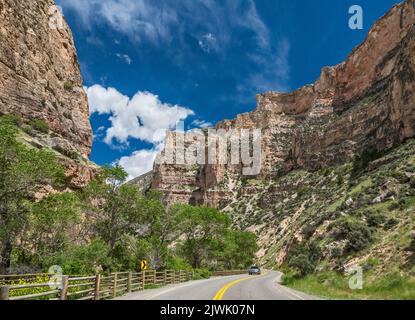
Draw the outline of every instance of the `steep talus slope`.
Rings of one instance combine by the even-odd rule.
[[[319,259],[321,268],[345,270],[353,264],[367,265],[372,264],[379,273],[400,267],[409,272],[415,272],[415,188],[415,140],[411,139],[385,154],[371,154],[339,166],[330,167],[317,171],[296,170],[282,177],[266,182],[255,180],[247,180],[246,184],[253,190],[252,195],[242,195],[228,208],[237,227],[254,231],[258,236],[261,249],[257,257],[265,264],[272,266],[284,264],[290,259],[289,252],[300,245],[306,248],[318,247],[320,252]]]
[[[90,153],[93,138],[89,118],[87,98],[82,86],[82,81],[72,34],[69,28],[52,0],[0,0],[0,114],[12,114],[21,116],[26,123],[46,123],[48,128],[39,131],[26,128],[23,138],[29,143],[37,147],[46,147],[56,150],[67,169],[67,173],[72,187],[83,186],[97,170],[87,162]]]

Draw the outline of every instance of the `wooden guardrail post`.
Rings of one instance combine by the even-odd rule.
[[[95,288],[94,296],[94,300],[100,300],[100,291],[101,279],[101,275],[99,274],[97,274],[95,280],[95,285],[94,290]]]
[[[116,298],[117,294],[117,283],[118,273],[114,273],[113,282],[113,297]]]
[[[7,280],[7,277],[18,280],[17,276],[0,276],[0,278],[6,279],[4,284],[0,286],[0,300],[20,299],[19,300],[38,298],[41,297],[48,297],[52,295],[55,299],[57,293],[60,300],[68,300],[68,296],[74,297],[87,292],[88,296],[81,298],[99,300],[105,297],[117,297],[117,295],[125,292],[129,293],[136,290],[136,286],[140,284],[140,273],[124,272],[119,273],[117,272],[106,278],[99,274],[93,276],[76,278],[67,276],[62,276],[62,281],[59,290],[50,291],[10,298],[10,291],[14,289],[21,288],[47,287],[49,284],[29,284],[25,286],[11,286],[12,280]],[[194,270],[165,270],[158,272],[154,270],[143,271],[141,273],[142,290],[144,290],[148,284],[162,284],[167,285],[180,283],[192,280],[195,274]],[[224,271],[219,271],[212,273],[216,276],[221,276],[242,274],[247,272],[244,270],[228,270]],[[88,286],[88,289],[82,290],[78,287]],[[113,283],[107,285],[107,280]],[[78,283],[83,280],[85,283]],[[104,286],[106,291],[102,291]]]
[[[9,300],[9,295],[10,287],[8,286],[1,286],[0,289],[0,300]]]
[[[69,277],[70,276],[63,276],[62,278],[62,282],[60,290],[60,300],[67,300],[68,291]]]
[[[132,272],[130,272],[128,273],[127,288],[127,292],[130,293],[131,293],[132,289]]]

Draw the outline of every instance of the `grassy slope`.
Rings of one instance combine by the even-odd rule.
[[[324,272],[317,274],[309,275],[303,278],[296,279],[292,278],[285,280],[284,284],[292,288],[317,296],[327,299],[356,300],[415,300],[415,280],[398,272],[384,275],[384,276],[375,275],[370,273],[365,275],[362,290],[350,290],[348,277],[335,272]]]
[[[290,285],[301,290],[337,298],[415,298],[415,286],[412,280],[415,274],[415,140],[410,140],[399,147],[389,152],[377,160],[367,163],[361,168],[361,162],[349,163],[344,165],[315,172],[296,171],[260,187],[258,195],[239,198],[233,206],[232,214],[236,225],[242,228],[254,228],[259,235],[262,248],[261,260],[267,267],[281,267],[289,262],[291,249],[300,244],[306,247],[317,246],[321,252],[317,260],[315,273],[306,278],[289,281]],[[347,282],[341,274],[352,265],[358,265],[364,267],[365,287],[364,291],[351,291],[347,289]],[[237,212],[245,212],[244,216]],[[332,273],[333,269],[340,273]]]

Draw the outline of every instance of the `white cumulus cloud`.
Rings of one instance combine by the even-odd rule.
[[[165,136],[165,131],[174,129],[177,123],[194,114],[192,110],[184,107],[161,102],[158,96],[148,92],[137,92],[131,99],[113,88],[105,88],[99,85],[95,85],[86,89],[88,97],[91,113],[106,114],[110,115],[109,119],[112,125],[107,130],[104,142],[110,145],[115,141],[122,144],[127,144],[129,139],[137,139],[155,144],[163,141]]]
[[[115,142],[122,145],[128,145],[129,139],[138,139],[152,144],[154,148],[135,151],[129,156],[123,157],[115,162],[123,166],[131,179],[141,175],[152,170],[153,164],[156,156],[163,148],[166,131],[175,129],[177,123],[184,120],[188,117],[195,114],[191,109],[176,105],[161,102],[158,96],[148,92],[138,92],[131,98],[121,93],[116,88],[105,88],[100,85],[95,85],[90,87],[85,87],[88,97],[91,114],[109,115],[111,126],[105,129],[100,127],[97,131],[99,138],[104,132],[104,142],[109,145],[113,146]]]
[[[116,162],[123,167],[129,175],[129,180],[140,176],[152,170],[153,168],[153,164],[155,160],[157,155],[161,151],[157,149],[150,150],[141,150],[134,152],[131,156],[127,156],[123,157]]]

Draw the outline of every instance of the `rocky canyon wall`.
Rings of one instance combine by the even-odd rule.
[[[49,133],[33,131],[23,136],[24,140],[33,146],[50,148],[56,151],[60,160],[66,167],[71,187],[80,187],[90,180],[96,170],[95,166],[88,163],[93,137],[89,119],[89,110],[86,94],[84,90],[72,34],[66,22],[52,0],[0,0],[0,114],[12,114],[20,116],[27,124],[34,120],[40,120],[47,124]]]
[[[314,84],[306,86],[291,93],[281,93],[269,92],[257,96],[257,108],[252,112],[240,115],[235,120],[219,122],[215,127],[225,129],[260,128],[262,132],[262,164],[260,174],[249,179],[265,181],[285,174],[296,169],[317,170],[324,167],[342,163],[366,151],[383,151],[398,145],[406,139],[415,136],[415,0],[408,0],[394,7],[371,28],[365,41],[350,54],[346,61],[334,67],[323,68],[320,78]],[[220,208],[224,208],[239,196],[256,192],[251,185],[245,186],[240,165],[173,165],[159,164],[154,166],[152,187],[165,193],[167,203],[181,203],[204,204]],[[168,135],[167,144],[174,144],[174,133]]]

